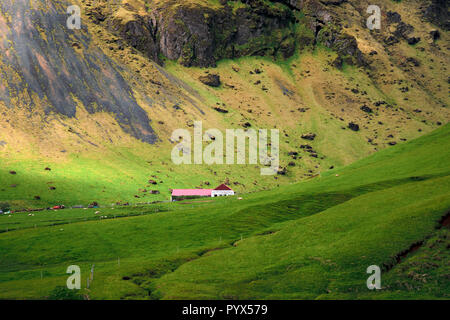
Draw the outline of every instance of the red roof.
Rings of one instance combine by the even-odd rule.
[[[212,190],[214,189],[173,189],[172,192],[172,196],[211,196]]]
[[[173,189],[172,192],[172,196],[211,196],[213,190],[233,190],[224,184],[221,184],[221,185],[214,189]]]
[[[233,190],[224,184],[221,184],[221,185],[214,189],[215,190]]]

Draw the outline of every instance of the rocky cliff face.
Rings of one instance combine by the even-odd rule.
[[[281,55],[286,57],[293,54],[295,47],[295,15],[285,4],[260,1],[245,1],[238,4],[234,1],[223,1],[223,5],[214,8],[207,5],[193,4],[180,5],[179,1],[168,1],[161,5],[153,4],[146,14],[139,14],[139,8],[130,6],[125,9],[132,18],[126,21],[120,18],[114,18],[109,21],[111,28],[118,31],[126,41],[158,62],[159,53],[170,59],[175,60],[186,66],[213,66],[217,60],[225,58],[233,58],[246,55]]]
[[[106,20],[111,29],[117,31],[130,44],[159,63],[161,55],[187,66],[214,66],[217,61],[224,58],[233,58],[252,55],[267,55],[284,58],[291,57],[297,48],[317,43],[321,43],[337,51],[347,62],[361,65],[365,63],[354,37],[343,31],[343,22],[337,9],[348,1],[340,0],[221,0],[219,5],[206,1],[179,1],[175,0],[163,1],[148,0],[140,2],[128,2],[119,9],[114,8],[109,12],[101,5],[103,17],[98,20],[99,5],[95,6],[90,5],[87,9],[90,15],[100,23]],[[449,29],[448,14],[448,3],[444,0],[423,1],[423,16],[428,20],[445,29]]]
[[[212,5],[208,2],[180,1],[172,0],[167,2],[149,1],[142,3],[126,4],[118,9],[116,7],[100,18],[98,12],[106,12],[105,4],[94,6],[88,1],[87,13],[98,23],[107,24],[111,30],[115,31],[132,46],[145,53],[158,63],[160,54],[187,66],[213,66],[219,59],[255,55],[267,55],[279,58],[286,58],[292,56],[297,48],[319,41],[345,55],[350,55],[354,57],[351,61],[362,64],[363,60],[353,37],[342,32],[341,26],[335,16],[333,8],[345,1],[283,0],[274,1],[264,0],[222,0],[219,5]],[[325,36],[319,37],[321,31],[326,25],[331,25]]]
[[[450,18],[449,9],[449,2],[446,0],[434,0],[430,1],[426,1],[422,11],[424,18],[448,31],[450,29],[450,25],[449,16]]]

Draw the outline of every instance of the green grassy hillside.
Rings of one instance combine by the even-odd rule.
[[[341,168],[383,149],[409,141],[446,124],[449,120],[447,67],[450,58],[444,52],[449,37],[446,31],[421,18],[422,1],[399,2],[384,0],[379,2],[384,14],[400,15],[402,23],[384,21],[381,32],[371,32],[365,25],[367,1],[346,1],[338,4],[326,1],[295,2],[303,8],[292,12],[298,21],[293,25],[284,25],[271,36],[233,47],[242,54],[232,57],[226,52],[210,52],[217,64],[186,67],[183,58],[148,55],[153,40],[166,37],[167,53],[190,43],[183,40],[186,35],[178,26],[194,27],[191,32],[217,36],[211,43],[221,43],[222,30],[208,30],[220,18],[225,6],[216,0],[165,1],[155,0],[92,1],[84,0],[76,1],[84,13],[82,31],[73,32],[54,24],[55,18],[66,14],[65,1],[15,3],[9,0],[3,3],[0,10],[0,26],[3,42],[0,53],[0,115],[0,202],[7,202],[15,209],[48,207],[56,204],[83,205],[96,201],[103,205],[121,202],[139,203],[168,200],[170,188],[192,188],[228,182],[240,193],[256,192],[309,179],[332,168]],[[169,157],[174,144],[169,141],[174,129],[192,129],[193,121],[202,121],[205,129],[216,128],[222,131],[250,126],[254,129],[280,129],[280,166],[286,169],[286,175],[262,178],[258,166],[175,166]],[[266,25],[276,15],[292,10],[280,1],[258,1],[268,14],[252,12],[250,1],[227,1],[232,10],[245,9],[253,20],[237,21],[226,30],[242,27],[247,40],[254,38],[245,32],[245,25]],[[338,50],[321,40],[338,25],[343,28],[333,34],[337,37],[346,34],[342,44],[355,55],[362,53],[368,65],[354,64]],[[422,41],[412,46],[399,33],[406,23],[412,31],[408,36],[420,37]],[[220,87],[210,87],[199,80],[207,74],[217,74],[221,80]],[[272,51],[280,44],[280,36],[293,51],[285,57]],[[13,23],[10,18],[22,14],[37,29],[25,30],[26,25]],[[309,7],[315,3],[322,14],[333,18],[325,24]],[[154,29],[163,34],[151,35],[145,21],[158,20]],[[28,61],[37,74],[27,72],[18,61]],[[394,36],[399,42],[389,46],[384,39]],[[315,37],[311,26],[316,24],[323,28]],[[316,134],[314,141],[301,139],[307,133]],[[350,130],[349,123],[358,124],[359,131]],[[145,136],[154,144],[145,143],[137,138]],[[429,30],[435,30],[441,36],[432,38]],[[176,28],[181,36],[170,37]],[[196,30],[197,25],[196,21],[207,29]],[[256,34],[267,31],[256,26]],[[148,185],[150,179],[158,181],[157,185]],[[336,66],[337,57],[346,59]],[[149,194],[149,190],[158,190],[160,194]],[[307,144],[311,149],[300,148]]]
[[[90,289],[82,289],[82,293],[94,299],[110,298],[156,299],[187,298],[287,298],[291,299],[366,298],[448,298],[448,255],[443,252],[449,237],[447,228],[438,222],[450,211],[450,126],[448,125],[421,138],[380,152],[344,168],[330,171],[312,180],[243,196],[242,200],[232,198],[203,202],[169,204],[159,207],[129,208],[137,216],[125,217],[127,208],[116,211],[110,209],[70,210],[55,212],[36,212],[34,217],[23,213],[0,216],[0,227],[5,228],[13,219],[17,230],[0,233],[0,298],[46,298],[55,287],[65,285],[67,265],[76,264],[81,266],[84,288],[90,267],[95,263],[95,278]],[[374,263],[382,268],[382,290],[370,293],[365,286],[367,277],[366,268]],[[412,245],[424,241],[424,245],[416,251],[403,255]],[[57,220],[68,224],[53,226],[45,221]],[[100,219],[100,215],[108,215],[109,219]]]

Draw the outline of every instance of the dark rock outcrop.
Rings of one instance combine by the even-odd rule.
[[[429,5],[424,8],[422,12],[425,19],[431,22],[447,31],[450,30],[449,11],[449,2],[446,0],[434,0],[428,1]]]
[[[145,53],[153,60],[160,63],[158,54],[160,50],[160,44],[157,38],[157,31],[149,17],[143,17],[136,15],[133,20],[127,22],[123,24],[117,22],[113,22],[113,25],[118,26],[118,30],[117,30],[121,37],[133,47],[140,51]]]
[[[373,111],[371,108],[365,105],[363,107],[362,105],[360,109],[365,112],[368,113],[372,113]]]
[[[408,44],[413,45],[414,45],[420,42],[421,38],[419,37],[411,37],[407,39],[408,43]]]
[[[348,64],[353,65],[361,65],[359,66],[368,65],[358,47],[356,39],[352,36],[342,31],[337,25],[330,24],[320,30],[317,36],[316,41],[323,44],[329,48],[337,52],[342,60],[338,60],[334,65],[338,68],[342,66],[342,61]]]
[[[355,132],[360,130],[360,128],[358,124],[351,122],[348,124],[348,128]]]
[[[435,29],[433,30],[431,30],[429,34],[430,34],[431,37],[434,41],[439,39],[440,38],[440,34],[439,30]]]
[[[396,29],[393,34],[398,38],[408,39],[408,37],[414,30],[413,26],[410,25],[403,22],[401,22],[397,25]]]
[[[221,85],[220,76],[215,74],[206,74],[208,75],[200,76],[199,79],[203,84],[213,87],[218,87]]]
[[[302,139],[311,141],[315,140],[316,136],[317,135],[313,133],[309,133],[307,134],[303,134],[301,137]]]
[[[400,23],[401,21],[401,16],[400,14],[396,12],[388,11],[386,14],[387,23],[389,24],[396,23]]]

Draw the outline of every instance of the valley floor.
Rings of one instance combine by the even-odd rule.
[[[242,195],[242,201],[235,197],[217,199],[212,202],[195,202],[185,205],[179,203],[116,209],[79,209],[36,212],[34,216],[23,213],[0,216],[0,229],[7,232],[0,233],[0,299],[41,299],[61,297],[68,276],[65,272],[69,265],[80,265],[83,289],[76,293],[90,299],[416,299],[420,298],[449,299],[449,241],[448,216],[450,209],[450,126],[448,125],[421,138],[380,152],[344,168],[330,171],[312,180],[257,193]],[[367,266],[378,265],[382,271],[382,290],[367,290]],[[94,279],[86,289],[87,279],[94,265]]]

